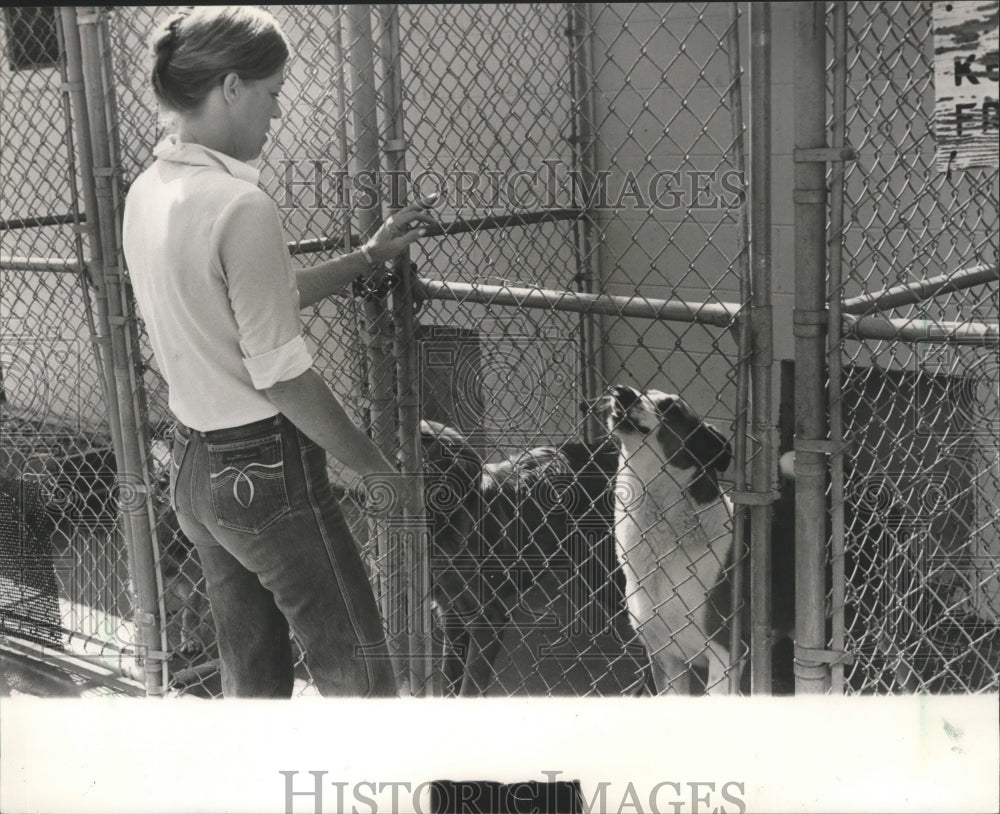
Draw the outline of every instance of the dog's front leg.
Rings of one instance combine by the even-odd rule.
[[[209,624],[205,621],[209,614],[206,597],[198,588],[193,588],[184,598],[184,604],[181,617],[182,621],[182,635],[179,650],[185,657],[192,657],[206,651],[210,638]]]
[[[476,620],[468,633],[468,651],[464,675],[459,693],[461,697],[480,697],[485,695],[493,676],[492,667],[492,658],[498,648],[498,643],[492,629],[480,620]]]
[[[465,665],[465,676],[462,686],[461,695],[471,697],[484,696],[495,677],[494,664],[501,648],[504,634],[511,619],[502,596],[495,596],[487,602],[481,615],[469,625],[469,649]]]
[[[470,638],[467,630],[462,620],[452,612],[446,611],[442,613],[441,628],[443,636],[443,654],[442,669],[444,680],[443,692],[446,697],[452,697],[458,695],[465,675],[465,664],[470,645]]]
[[[691,679],[689,667],[684,661],[666,653],[662,652],[651,658],[652,673],[658,695],[676,694],[681,695],[691,695]]]
[[[706,690],[707,695],[729,695],[729,690],[729,649],[715,641],[707,643],[708,671]],[[732,669],[741,670],[741,665],[737,665]]]

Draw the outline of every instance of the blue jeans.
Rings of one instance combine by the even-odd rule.
[[[195,547],[202,566],[217,633],[222,666],[223,693],[227,697],[291,697],[293,685],[293,656],[289,635],[289,624],[303,648],[315,685],[323,696],[396,696],[397,690],[378,607],[356,545],[328,480],[325,451],[302,434],[290,421],[279,415],[247,426],[204,433],[178,426],[174,437],[170,495],[181,529]]]

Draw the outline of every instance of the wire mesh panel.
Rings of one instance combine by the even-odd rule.
[[[996,323],[998,315],[997,169],[979,168],[942,172],[935,167],[932,16],[930,3],[851,4],[847,25],[847,140],[859,155],[846,169],[843,233],[844,283],[832,296],[843,298],[847,333],[837,348],[843,361],[842,388],[833,395],[835,410],[841,411],[846,445],[843,483],[845,534],[842,553],[835,546],[833,564],[844,569],[841,612],[847,648],[854,662],[844,670],[847,692],[997,692],[1000,669],[1000,488]],[[903,286],[902,298],[886,299],[884,290]]]
[[[133,603],[125,546],[118,524],[119,490],[106,409],[104,373],[96,352],[93,303],[97,293],[84,272],[75,132],[68,95],[79,90],[68,82],[65,43],[58,10],[50,7],[5,7],[0,28],[0,116],[4,123],[0,155],[0,477],[4,484],[3,600],[4,636],[37,642],[52,651],[102,659],[127,672],[132,664],[120,656],[134,648]]]
[[[582,316],[567,304],[577,293],[619,296],[624,301],[679,299],[738,307],[740,242],[736,221],[744,197],[730,113],[734,72],[729,37],[737,24],[729,9],[678,4],[667,7],[402,7],[400,21],[407,166],[415,189],[446,191],[438,212],[445,226],[441,240],[423,242],[416,260],[427,299],[419,313],[424,416],[460,431],[465,441],[430,432],[431,486],[455,475],[454,450],[440,438],[467,445],[464,460],[481,461],[480,494],[468,505],[468,489],[452,488],[452,503],[432,511],[431,569],[442,626],[434,647],[445,659],[437,690],[495,694],[612,694],[642,689],[648,656],[624,609],[648,587],[626,587],[616,561],[613,527],[618,451],[603,424],[593,433],[578,405],[616,383],[682,394],[696,412],[729,431],[737,410],[736,371],[740,355],[734,336],[709,325],[630,318],[621,310]],[[696,584],[704,564],[716,557],[712,574],[724,568],[731,530],[719,529],[697,563],[689,614],[705,614],[712,584]],[[471,512],[480,531],[475,549],[449,550],[446,529],[464,528]],[[462,660],[478,653],[477,628],[493,641],[491,672]],[[708,636],[683,659],[705,666]],[[663,530],[653,525],[642,530],[650,539]]]

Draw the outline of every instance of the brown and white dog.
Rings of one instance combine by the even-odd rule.
[[[730,665],[727,618],[729,603],[725,597],[723,573],[731,557],[731,505],[719,488],[718,475],[729,466],[732,456],[729,444],[719,431],[705,422],[678,396],[655,390],[638,391],[627,386],[614,386],[596,407],[610,434],[620,443],[620,454],[615,489],[615,542],[626,585],[626,602],[632,623],[649,653],[657,693],[692,694],[692,668],[707,669],[706,691],[713,694],[729,692],[726,674]]]

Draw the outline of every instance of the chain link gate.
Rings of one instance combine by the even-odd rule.
[[[601,451],[577,406],[617,381],[684,393],[701,413],[746,427],[748,335],[731,336],[718,328],[733,327],[750,286],[743,197],[715,211],[707,224],[685,207],[649,201],[654,155],[701,179],[743,176],[737,19],[730,8],[672,7],[666,13],[572,6],[448,8],[406,6],[377,17],[382,47],[399,42],[399,87],[386,101],[387,119],[396,123],[385,149],[403,149],[415,192],[445,189],[443,240],[421,244],[415,292],[420,303],[417,350],[422,414],[464,432],[471,456],[489,474],[504,473],[530,449],[581,456],[570,485],[587,491],[581,465],[596,468]],[[477,624],[499,641],[487,690],[490,694],[615,694],[641,687],[644,655],[625,617],[606,518],[593,511],[583,518],[529,489],[515,498],[511,513],[503,514],[504,490],[473,505],[461,505],[460,487],[431,478],[427,500],[431,515],[445,515],[445,525],[461,526],[463,512],[476,511],[476,526],[501,530],[480,540],[481,551],[449,551],[440,545],[438,520],[432,520],[425,572],[410,579],[407,606],[456,603],[470,586],[480,591],[466,645],[472,648]],[[435,692],[454,680],[439,668],[441,636],[429,636],[410,632],[411,692]],[[565,48],[550,47],[557,30],[568,38]],[[741,449],[735,471],[742,471],[747,450]],[[552,120],[536,117],[537,109],[550,110]],[[663,65],[651,56],[675,55]],[[602,48],[600,69],[591,62]],[[693,60],[687,48],[709,59]],[[749,494],[741,481],[735,494]]]
[[[739,47],[742,20],[735,5],[675,4],[661,8],[553,4],[537,6],[272,7],[295,49],[285,85],[284,114],[264,154],[262,184],[280,205],[293,254],[321,258],[357,244],[408,195],[440,188],[447,194],[437,211],[444,226],[415,246],[392,291],[361,291],[317,305],[304,324],[317,366],[356,420],[369,426],[382,449],[409,474],[360,503],[345,487],[354,479],[331,462],[331,472],[371,570],[394,653],[414,695],[442,693],[441,633],[431,615],[432,592],[457,575],[468,582],[467,564],[443,556],[423,519],[454,499],[437,479],[420,486],[419,417],[453,426],[465,435],[478,466],[494,474],[527,449],[584,450],[586,465],[600,448],[602,429],[578,409],[616,382],[679,393],[735,442],[736,462],[728,472],[733,498],[759,518],[771,498],[770,393],[757,387],[771,361],[768,352],[751,360],[750,278]],[[126,655],[142,647],[147,691],[219,695],[215,645],[198,564],[163,499],[170,438],[166,393],[120,269],[118,222],[123,194],[164,132],[145,77],[147,35],[171,7],[63,10],[84,41],[79,76],[64,76],[64,90],[90,112],[90,126],[67,127],[64,145],[73,175],[72,137],[102,132],[105,140],[87,150],[102,160],[80,172],[97,180],[84,209],[101,213],[101,235],[90,234],[90,258],[74,232],[44,250],[65,268],[90,269],[95,288],[47,270],[46,280],[75,281],[96,349],[76,353],[81,369],[101,360],[82,405],[98,404],[101,387],[112,410],[102,440],[74,446],[119,451],[125,466],[109,465],[111,488],[138,498],[106,504],[116,530],[121,509],[126,539],[90,581],[114,583]],[[480,602],[499,597],[504,617],[489,694],[616,694],[641,688],[646,657],[625,615],[607,517],[560,518],[538,508],[539,494],[518,494],[513,517],[540,510],[544,535],[516,521],[479,550]],[[46,240],[40,224],[3,255],[35,254]],[[474,518],[486,528],[501,513],[502,490]],[[762,336],[767,286],[755,286],[761,298],[754,336]],[[488,595],[493,576],[518,590]],[[23,157],[26,177],[36,165],[29,138]],[[735,512],[735,539],[743,546],[745,517]],[[297,692],[309,692],[308,671],[302,663]],[[751,385],[755,394],[752,438],[747,432]],[[25,211],[54,206],[46,194]],[[134,573],[120,573],[125,548]]]
[[[1000,685],[1000,454],[998,343],[998,173],[995,167],[940,171],[934,165],[934,124],[932,3],[834,4],[827,20],[832,48],[833,149],[848,158],[831,174],[830,295],[830,406],[833,459],[830,649],[849,656],[833,664],[832,689],[849,693],[948,692],[995,693]]]

